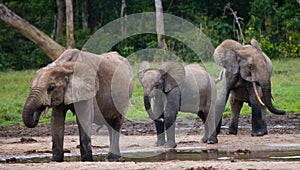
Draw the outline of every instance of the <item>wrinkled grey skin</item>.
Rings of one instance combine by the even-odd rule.
[[[215,128],[214,119],[213,115],[214,111],[216,95],[216,89],[214,81],[210,75],[200,66],[197,64],[191,64],[184,67],[179,62],[166,62],[161,65],[159,69],[151,69],[149,62],[144,61],[139,68],[139,80],[143,87],[144,91],[144,105],[147,112],[151,119],[154,120],[157,132],[157,138],[156,145],[159,146],[163,145],[166,147],[176,147],[177,145],[175,141],[175,122],[178,111],[195,113],[202,119],[205,124],[205,133],[201,141],[209,143],[216,140],[211,138],[212,134]],[[151,108],[150,99],[153,99],[154,106]],[[166,134],[167,142],[165,139],[165,132]]]
[[[218,94],[215,111],[216,113],[216,121],[220,121],[216,132],[219,133],[220,129],[222,114],[230,93],[231,120],[227,134],[237,134],[238,124],[238,118],[244,101],[252,107],[252,136],[262,136],[267,134],[267,128],[265,120],[266,108],[272,113],[282,115],[286,111],[278,110],[273,106],[271,99],[271,84],[272,64],[270,60],[262,51],[256,40],[252,39],[251,41],[251,45],[247,45],[243,46],[239,43],[233,40],[225,40],[215,49],[214,56],[215,61],[224,68],[221,75],[222,83]],[[258,90],[258,93],[266,107],[262,106],[255,95],[254,90],[255,86]]]
[[[29,128],[33,128],[37,126],[40,115],[47,107],[52,107],[51,123],[53,160],[60,162],[64,160],[63,144],[64,134],[64,124],[66,113],[70,109],[76,116],[80,138],[81,161],[92,161],[91,138],[91,128],[92,122],[99,124],[103,124],[107,125],[109,130],[110,146],[108,155],[105,160],[112,161],[121,159],[119,145],[119,132],[126,112],[129,104],[129,100],[132,94],[133,86],[133,72],[127,60],[115,52],[108,53],[100,55],[80,51],[76,49],[71,49],[65,51],[57,60],[45,67],[38,70],[32,81],[30,94],[25,103],[22,114],[24,124]],[[119,99],[115,99],[114,95],[118,95]],[[113,86],[113,82],[118,85]]]

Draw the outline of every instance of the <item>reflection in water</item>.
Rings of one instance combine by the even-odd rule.
[[[276,160],[287,161],[300,161],[300,150],[274,151],[261,151],[239,150],[231,152],[219,151],[216,149],[210,149],[202,150],[198,152],[194,152],[191,150],[187,151],[181,150],[171,149],[163,152],[136,152],[124,153],[122,154],[126,162],[132,161],[135,162],[154,162],[176,160],[189,160],[193,161],[220,160],[218,161],[227,160],[257,160],[272,161]],[[7,157],[0,157],[0,163],[44,163],[51,162],[51,155],[36,154],[34,155],[22,155]],[[65,161],[68,162],[80,161],[80,155],[73,155],[69,153],[65,157]],[[104,161],[105,154],[98,154],[94,156],[94,161]]]

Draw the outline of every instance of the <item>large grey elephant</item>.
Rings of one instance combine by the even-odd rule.
[[[87,52],[80,51],[76,49],[69,49],[64,52],[57,60],[47,66],[37,71],[31,83],[31,91],[25,103],[22,114],[24,124],[29,128],[33,128],[37,126],[40,116],[43,111],[47,112],[49,106],[52,108],[51,124],[53,160],[59,162],[64,160],[63,144],[64,136],[64,124],[66,113],[70,109],[76,116],[80,138],[81,161],[93,161],[91,146],[91,128],[92,122],[99,124],[104,124],[108,126],[110,142],[109,154],[105,157],[107,161],[120,160],[119,137],[119,132],[129,105],[129,101],[133,90],[133,80],[134,76],[131,68],[126,59],[121,56],[116,52],[112,52],[98,55]]]
[[[262,136],[267,134],[267,126],[264,118],[266,113],[266,108],[271,112],[275,114],[281,115],[285,114],[285,111],[276,109],[273,105],[271,99],[272,98],[271,89],[272,62],[262,50],[255,38],[251,40],[251,45],[246,45],[244,46],[233,40],[225,40],[215,49],[214,58],[217,63],[223,67],[222,82],[217,99],[215,113],[216,111],[216,121],[219,121],[219,125],[217,129],[217,134],[220,130],[220,126],[223,112],[230,93],[231,119],[228,134],[237,134],[238,124],[238,118],[244,101],[252,107],[252,129],[251,136]]]
[[[146,61],[141,63],[139,70],[139,80],[143,87],[144,91],[144,105],[147,112],[151,119],[154,120],[157,133],[157,138],[156,145],[159,146],[163,145],[166,147],[176,147],[177,145],[175,141],[175,123],[178,111],[195,113],[202,119],[205,124],[205,134],[201,140],[204,142],[210,143],[210,141],[216,141],[211,139],[212,133],[215,128],[214,123],[214,111],[216,95],[216,89],[214,81],[210,75],[202,67],[197,64],[191,64],[184,67],[179,62],[165,62],[158,69],[150,68],[150,63]],[[153,99],[154,106],[152,111],[150,99]],[[165,141],[165,132],[166,134],[167,141]]]

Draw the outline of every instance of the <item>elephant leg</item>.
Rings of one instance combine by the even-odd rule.
[[[177,145],[175,141],[175,123],[177,114],[179,110],[180,98],[179,88],[174,88],[168,93],[167,98],[167,102],[165,111],[164,116],[164,122],[166,131],[167,141],[164,146],[166,147],[175,148]]]
[[[268,133],[266,119],[266,107],[261,107],[261,113],[262,121],[262,125],[261,129],[262,127],[262,131],[264,134],[265,135],[269,134]]]
[[[155,143],[156,146],[161,146],[165,144],[165,131],[164,122],[159,120],[155,120],[155,122],[154,120],[157,134],[157,141]],[[164,114],[163,114],[158,118],[163,118],[164,116]]]
[[[92,153],[91,142],[91,136],[87,134],[87,133],[81,125],[79,120],[78,119],[77,117],[77,123],[79,131],[80,145],[81,161],[93,161]]]
[[[219,128],[215,126],[215,121],[214,112],[215,111],[206,113],[201,111],[198,114],[198,115],[202,120],[205,126],[205,131],[203,137],[201,138],[201,142],[211,144],[218,143],[217,135],[216,133],[221,131],[217,129]]]
[[[226,134],[227,134],[230,135],[228,134],[236,135],[238,131],[238,121],[240,113],[240,111],[243,105],[243,102],[238,100],[233,96],[231,94],[230,99],[231,114],[230,125],[229,123],[229,128]]]
[[[208,139],[209,135],[209,131],[208,130],[209,128],[206,122],[207,117],[207,113],[206,115],[203,111],[199,111],[198,113],[198,117],[201,118],[201,119],[203,122],[205,126],[204,132],[205,130],[203,137],[201,138],[201,142],[206,143]]]
[[[154,105],[153,112],[155,116],[156,117],[157,117],[154,121],[156,129],[157,137],[157,141],[155,143],[156,146],[161,146],[165,144],[165,135],[164,118],[164,101],[162,99],[161,93],[160,95],[158,95],[153,99]]]
[[[252,131],[251,135],[254,136],[263,136],[265,132],[264,133],[263,128],[264,124],[262,118],[261,107],[262,107],[258,100],[257,100],[253,91],[253,87],[250,83],[248,86],[247,84],[247,89],[249,93],[250,100],[252,112]]]
[[[109,136],[110,142],[109,152],[105,158],[106,161],[119,161],[122,159],[119,146],[119,139],[121,126],[123,122],[123,117],[120,113],[119,117],[116,118],[112,120],[109,120],[108,123]]]
[[[52,109],[51,123],[52,139],[52,151],[53,155],[52,160],[57,162],[61,162],[64,161],[64,152],[63,148],[64,134],[64,125],[66,113],[66,110],[64,109],[64,105],[59,105],[61,106],[55,107]]]
[[[232,75],[232,74],[225,71],[225,74],[223,74],[222,83],[220,89],[220,91],[217,98],[215,110],[215,124],[217,125],[216,132],[211,136],[214,141],[215,139],[215,142],[219,141],[217,139],[217,135],[220,133],[222,121],[222,117],[225,107],[227,101],[229,97],[229,94],[232,88],[238,80],[238,76],[236,75]]]
[[[76,118],[79,131],[80,145],[81,161],[93,161],[92,152],[91,142],[91,138],[92,132],[91,133],[92,128],[92,124],[94,116],[93,104],[93,100],[85,100],[87,101],[82,101],[75,104],[74,105],[76,113]]]

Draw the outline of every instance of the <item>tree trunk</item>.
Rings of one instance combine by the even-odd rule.
[[[164,31],[164,22],[163,13],[163,9],[162,5],[161,0],[155,0],[156,19],[156,30],[157,34],[158,46],[160,49],[166,49],[167,47],[166,42],[165,44],[165,40],[166,39],[162,38],[162,36],[165,32]]]
[[[56,29],[56,37],[55,35],[56,40],[59,39],[61,39],[63,36],[63,20],[64,16],[63,9],[63,0],[56,0],[57,6],[57,11],[56,26],[57,26]]]
[[[88,29],[88,13],[87,4],[87,0],[83,0],[82,3],[82,29]]]
[[[125,15],[126,1],[127,0],[121,0],[121,10],[120,17],[123,17]]]
[[[47,35],[38,29],[22,18],[13,12],[4,5],[4,4],[0,3],[0,19],[14,28],[24,36],[31,40],[32,41],[44,51],[47,56],[53,60],[57,58],[64,52],[65,48],[57,43]]]
[[[64,1],[66,2],[66,30],[67,44],[67,48],[75,48],[74,32],[73,17],[73,7],[72,0],[68,0]]]
[[[125,10],[126,6],[126,0],[121,0],[121,6],[120,17],[122,17],[126,16]],[[121,29],[120,27],[121,31],[121,35],[126,35],[127,29],[126,31],[125,25],[126,19],[122,19],[121,22]],[[126,39],[124,40],[120,43],[121,48],[124,48],[126,45]]]

